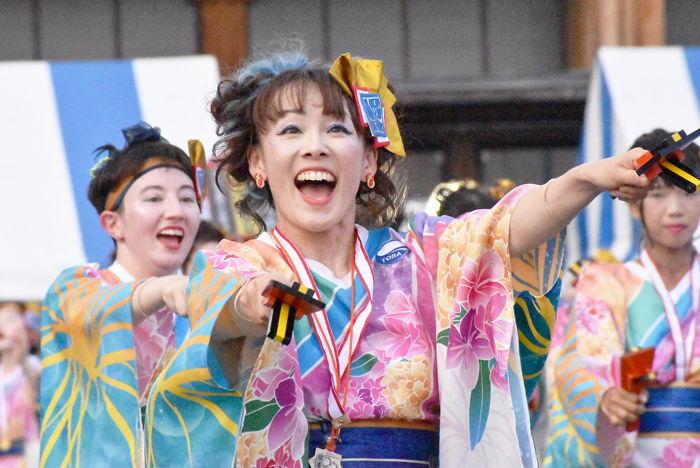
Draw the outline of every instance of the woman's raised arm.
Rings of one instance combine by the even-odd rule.
[[[636,175],[636,161],[645,151],[638,147],[616,156],[583,164],[572,169],[558,178],[550,180],[547,184],[532,190],[523,195],[514,208],[511,220],[510,239],[510,255],[514,258],[524,254],[545,242],[559,232],[598,195],[606,190],[613,196],[627,202],[645,197],[649,183],[647,177]]]

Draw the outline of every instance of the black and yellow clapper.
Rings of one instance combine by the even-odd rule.
[[[269,320],[267,337],[288,345],[291,341],[295,319],[299,319],[305,315],[315,312],[324,308],[326,304],[314,298],[314,291],[295,281],[291,286],[272,280],[262,293],[266,300],[265,305],[272,307],[272,313]]]
[[[688,167],[680,162],[685,157],[682,151],[684,149],[700,136],[700,128],[688,135],[682,130],[676,133],[652,150],[647,152],[637,159],[638,166],[637,173],[640,177],[643,173],[651,181],[660,174],[665,173],[672,183],[688,193],[694,193],[700,186],[700,182]]]

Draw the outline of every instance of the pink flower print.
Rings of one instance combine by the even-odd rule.
[[[172,313],[167,308],[163,308],[133,328],[133,334],[139,389],[139,395],[142,395],[146,389],[161,356],[166,349],[174,347],[173,318]]]
[[[348,415],[353,419],[358,419],[385,418],[390,416],[390,410],[385,398],[382,394],[384,388],[380,383],[383,377],[381,376],[375,379],[369,378],[365,379],[359,378],[350,379],[348,399]]]
[[[490,367],[490,380],[492,384],[503,390],[508,390],[508,382],[505,376],[505,368],[502,373],[500,370],[495,367]],[[507,351],[505,352],[506,360],[506,366],[507,364]]]
[[[268,367],[261,369],[256,373],[250,389],[256,398],[264,401],[269,400],[274,396],[280,382],[290,377],[290,375],[298,373],[298,362],[290,354],[287,347],[282,347],[275,351],[275,356],[277,360],[277,365]]]
[[[449,342],[446,359],[446,369],[452,369],[463,365],[467,372],[465,383],[468,389],[472,390],[475,386],[479,375],[479,360],[489,360],[496,357],[492,347],[492,341],[483,330],[485,327],[486,309],[483,305],[475,309],[469,309],[458,325],[452,324],[449,336]]]
[[[664,448],[663,454],[663,458],[655,460],[658,466],[681,468],[692,468],[696,466],[695,463],[700,456],[700,439],[684,438],[675,441]]]
[[[228,252],[221,250],[206,250],[201,252],[203,252],[215,270],[219,271],[232,270],[236,273],[246,276],[259,272],[247,261]]]
[[[289,440],[288,442],[279,447],[274,453],[273,458],[270,459],[266,458],[261,458],[256,461],[256,468],[301,468],[301,460],[294,460],[290,453],[292,452]]]
[[[275,393],[275,398],[280,409],[270,423],[268,437],[268,445],[271,450],[276,450],[284,445],[288,440],[291,445],[291,455],[294,460],[300,459],[303,455],[305,442],[308,426],[307,420],[302,411],[303,403],[303,393],[301,389],[297,387],[293,377],[283,381],[277,386]]]
[[[582,364],[589,372],[600,380],[602,385],[609,386],[613,385],[616,386],[621,386],[620,373],[619,354],[615,353],[613,356],[612,366],[610,362],[604,361],[592,356],[582,355],[584,356],[579,356]]]
[[[506,306],[507,296],[503,294],[497,294],[491,298],[486,307],[487,312],[483,324],[482,330],[489,340],[490,345],[496,359],[496,367],[491,369],[491,382],[504,390],[508,387],[505,377],[507,370],[510,341],[513,325],[512,321],[502,318]]]
[[[604,301],[600,299],[595,299],[583,294],[577,294],[575,305],[577,323],[578,323],[590,333],[594,335],[598,334],[600,326],[600,321],[605,318],[607,311],[607,307]]]
[[[666,384],[676,379],[676,366],[671,362],[675,362],[675,346],[672,337],[670,334],[666,335],[656,347],[653,361],[652,370],[657,373],[656,380],[662,384]]]
[[[368,336],[368,341],[378,352],[378,357],[383,361],[389,361],[401,358],[410,359],[417,355],[424,355],[429,348],[427,334],[422,326],[414,303],[413,298],[399,291],[394,291],[388,295],[384,305],[386,313],[381,319],[387,330]]]
[[[493,296],[485,307],[485,317],[480,329],[484,332],[489,342],[494,355],[499,357],[499,371],[503,370],[503,364],[499,355],[499,350],[506,350],[505,357],[506,361],[509,347],[509,340],[513,325],[512,321],[501,318],[505,309],[507,298],[506,294],[497,294]]]
[[[506,294],[507,290],[505,286],[499,282],[503,277],[505,270],[502,258],[495,252],[490,250],[483,253],[479,258],[478,264],[469,258],[465,259],[462,271],[462,277],[457,290],[456,299],[458,303],[466,309],[486,305],[493,296],[499,294]]]

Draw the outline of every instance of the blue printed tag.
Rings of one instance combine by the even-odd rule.
[[[364,126],[368,126],[372,135],[376,140],[378,146],[383,146],[389,143],[385,120],[385,115],[383,103],[380,94],[376,93],[371,93],[364,89],[358,88],[354,88],[355,93],[361,120]]]
[[[369,93],[365,94],[363,93],[360,97],[360,102],[363,110],[363,114],[367,121],[372,135],[376,137],[386,137],[387,135],[384,119],[384,109],[380,94]]]
[[[196,172],[197,188],[198,194],[200,197],[203,195],[202,193],[204,185],[204,181],[205,173],[204,169],[200,167],[196,167]]]

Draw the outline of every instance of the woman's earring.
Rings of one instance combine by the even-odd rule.
[[[374,188],[376,184],[375,183],[374,175],[370,173],[368,173],[366,178],[366,182],[369,189],[373,189]]]
[[[261,189],[262,188],[265,186],[265,181],[262,175],[263,174],[257,173],[256,172],[255,179],[257,187]]]

